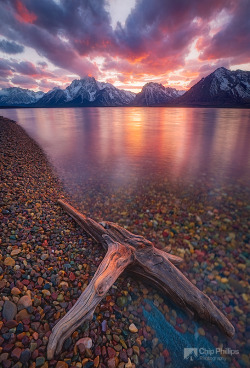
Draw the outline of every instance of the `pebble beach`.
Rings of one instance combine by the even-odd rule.
[[[211,192],[208,181],[201,179],[199,189],[192,188],[192,197],[182,185],[172,196],[162,194],[170,192],[170,183],[159,183],[158,190],[152,188],[150,198],[145,196],[145,189],[129,188],[119,194],[122,206],[116,201],[104,202],[101,198],[88,196],[80,201],[76,192],[73,197],[65,191],[47,157],[35,141],[31,139],[21,127],[13,121],[0,116],[0,248],[0,368],[47,367],[65,368],[69,367],[120,368],[160,368],[191,367],[183,361],[183,347],[196,343],[208,348],[212,346],[221,348],[223,361],[195,363],[192,367],[246,368],[250,366],[249,282],[249,189],[236,184]],[[236,332],[232,339],[222,336],[217,329],[202,322],[191,319],[156,290],[125,275],[120,277],[96,309],[93,320],[83,324],[65,341],[62,353],[49,361],[46,356],[48,340],[53,327],[70,309],[87,286],[104,256],[104,250],[89,238],[61,208],[57,203],[58,198],[64,198],[81,211],[90,215],[96,220],[111,220],[126,228],[155,242],[161,249],[171,244],[173,253],[185,259],[180,269],[199,289],[206,293],[234,325]],[[126,197],[134,198],[132,202],[125,202]],[[239,352],[230,355],[226,349]]]

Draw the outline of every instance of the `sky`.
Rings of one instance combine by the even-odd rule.
[[[187,90],[202,78],[221,66],[234,70],[239,69],[250,70],[250,0],[44,0],[40,1],[30,0],[0,0],[0,88],[17,87],[46,91],[56,87],[65,88],[72,80],[81,78],[87,75],[94,76],[97,80],[114,84],[118,88],[139,92],[145,83],[153,81],[174,88]]]

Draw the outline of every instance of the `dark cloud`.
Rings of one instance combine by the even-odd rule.
[[[51,82],[45,79],[43,79],[39,81],[38,86],[39,84],[39,89],[41,89],[44,90],[42,89],[50,90],[56,87],[58,87],[58,83]],[[60,86],[61,88],[61,83]]]
[[[35,79],[31,77],[28,76],[16,75],[11,80],[12,83],[18,86],[20,86],[26,88],[33,88],[37,87],[37,83]]]
[[[188,68],[189,72],[193,71],[194,73],[196,70],[196,77],[191,80],[188,86],[189,88],[191,87],[198,82],[203,78],[215,71],[218,68],[222,67],[229,68],[230,66],[230,60],[225,60],[219,59],[217,61],[205,64],[197,68],[197,66],[190,67]]]
[[[8,60],[2,59],[0,59],[0,76],[5,78],[6,77],[11,76],[13,73],[13,71],[9,64]]]
[[[11,41],[4,40],[0,40],[0,51],[1,51],[8,54],[15,54],[22,53],[24,51],[24,47],[23,46]]]
[[[111,25],[111,18],[105,7],[107,1],[103,0],[75,0],[73,1],[63,0],[59,3],[50,0],[46,0],[35,2],[31,0],[26,0],[25,4],[30,11],[37,16],[34,24],[41,29],[46,29],[49,33],[57,36],[62,42],[69,43],[71,47],[81,55],[85,55],[96,50],[100,51],[108,49],[113,42],[114,37]]]
[[[41,55],[45,57],[57,66],[61,67],[78,74],[98,74],[98,68],[87,59],[83,60],[79,55],[77,49],[74,49],[74,34],[77,33],[77,24],[79,27],[79,22],[75,24],[74,14],[83,11],[81,5],[89,2],[84,1],[78,1],[70,2],[66,1],[58,4],[53,1],[45,0],[41,2],[27,1],[7,1],[1,4],[0,21],[0,33],[4,35],[9,39],[16,40],[25,45],[33,48]],[[72,26],[72,35],[67,33],[70,28],[70,23]],[[69,36],[69,42],[63,39]],[[89,14],[89,22],[92,22]],[[101,0],[99,9],[101,9]]]
[[[14,84],[19,84],[24,87],[28,88],[27,85],[35,86],[39,84],[42,88],[49,90],[51,85],[52,88],[58,84],[58,79],[63,84],[67,83],[73,79],[66,77],[60,75],[61,70],[55,70],[55,72],[51,72],[45,68],[41,68],[28,61],[19,61],[12,59],[8,59],[0,58],[0,77],[4,78],[11,77],[11,82]]]
[[[214,65],[217,63],[230,66],[232,62],[249,61],[249,42],[250,24],[249,20],[250,0],[137,0],[123,27],[119,22],[114,30],[111,26],[111,19],[107,9],[105,0],[63,0],[59,2],[50,0],[37,1],[31,0],[7,0],[0,3],[0,34],[11,40],[32,48],[56,66],[58,70],[71,72],[80,76],[91,74],[98,78],[108,71],[116,72],[118,79],[129,80],[132,76],[139,78],[152,75],[162,75],[168,72],[186,67],[188,63],[186,58],[195,39],[199,39],[197,46],[200,52],[201,61],[197,61],[196,70],[193,74],[197,77],[198,64]],[[7,69],[0,69],[5,76],[14,72],[24,75],[39,78],[55,78],[48,70],[47,65],[41,63],[37,66],[27,61],[17,63],[12,62]],[[230,15],[228,21],[210,35],[211,22],[223,13]],[[94,61],[94,56],[102,56],[106,59],[101,70]]]
[[[36,66],[32,63],[27,61],[23,61],[19,62],[11,62],[11,66],[15,69],[15,71],[21,74],[28,75],[35,77],[54,77],[53,73],[47,71]]]
[[[0,74],[2,70],[5,74],[6,75],[11,75],[14,73],[18,73],[24,75],[29,75],[35,77],[41,78],[43,77],[52,78],[56,78],[56,75],[55,75],[51,72],[44,69],[38,67],[32,63],[28,61],[19,61],[12,59],[2,59],[4,58],[0,59]]]
[[[138,0],[136,6],[128,17],[124,28],[118,23],[116,33],[119,43],[124,50],[129,53],[131,57],[141,54],[145,54],[151,57],[156,56],[160,58],[168,56],[169,57],[181,54],[197,35],[207,32],[207,22],[217,13],[226,8],[230,8],[231,4],[231,0],[203,0],[205,1],[195,0],[190,1],[182,0],[159,0],[155,1],[147,0]]]
[[[7,88],[11,87],[9,80],[9,79],[0,76],[0,88]]]
[[[250,0],[240,0],[235,3],[236,5],[232,14],[230,21],[217,33],[211,38],[207,37],[204,38],[201,43],[202,52],[200,57],[202,61],[203,60],[227,58],[234,58],[233,63],[245,63],[250,61]]]

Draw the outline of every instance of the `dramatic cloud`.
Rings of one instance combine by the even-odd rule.
[[[20,85],[25,88],[35,88],[37,87],[37,83],[35,79],[31,77],[27,76],[24,76],[18,75],[14,77],[11,80],[12,83],[18,86],[20,86]]]
[[[23,46],[18,44],[14,42],[12,42],[5,40],[0,40],[0,51],[1,51],[8,54],[15,54],[22,53],[24,51],[24,47]]]
[[[33,63],[27,61],[23,61],[21,62],[11,62],[11,66],[15,69],[15,71],[21,74],[28,75],[35,77],[44,77],[53,78],[55,77],[54,74],[45,69],[43,69],[34,65]]]
[[[250,11],[250,0],[244,0],[137,0],[134,7],[127,12],[129,14],[125,22],[114,25],[108,6],[109,2],[105,0],[45,0],[41,1],[25,0],[7,0],[0,3],[0,33],[7,41],[0,41],[0,49],[6,53],[22,53],[22,60],[12,61],[7,69],[0,68],[0,73],[5,77],[13,74],[31,76],[42,86],[64,83],[67,75],[77,75],[81,77],[87,74],[106,80],[114,80],[118,83],[136,83],[151,79],[162,81],[165,85],[168,80],[178,84],[182,78],[183,86],[187,86],[202,75],[203,69],[212,70],[218,65],[229,66],[250,62],[250,43],[249,39],[250,27],[249,17]],[[42,60],[34,61],[27,57],[22,45],[32,48]],[[51,65],[56,69],[64,71],[64,75],[55,74]]]
[[[14,73],[13,72],[10,66],[8,61],[4,59],[0,59],[0,77],[5,77],[10,76]]]
[[[64,68],[78,74],[98,74],[98,69],[95,64],[86,59],[82,59],[78,53],[73,47],[71,42],[68,42],[63,38],[64,34],[68,34],[69,29],[72,29],[72,33],[73,41],[76,30],[74,25],[76,20],[75,14],[81,13],[80,4],[85,2],[76,1],[72,2],[65,1],[64,6],[48,0],[41,1],[43,2],[25,1],[22,2],[22,8],[19,1],[7,1],[1,5],[0,20],[0,33],[8,38],[16,40],[25,45],[33,48],[41,55],[45,57],[57,66]]]
[[[240,63],[249,62],[250,58],[250,0],[242,0],[237,2],[232,15],[231,19],[228,24],[212,37],[205,37],[201,43],[200,47],[201,49],[201,60],[222,59],[230,58],[234,58],[235,63]]]
[[[14,72],[19,73],[25,75],[29,75],[35,77],[39,77],[37,78],[44,77],[55,78],[56,76],[51,72],[46,69],[45,69],[38,67],[32,63],[27,61],[17,61],[13,59],[0,59],[0,70],[5,70],[10,75]]]

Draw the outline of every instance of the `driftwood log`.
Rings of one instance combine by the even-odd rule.
[[[159,289],[171,299],[175,303],[182,308],[193,315],[196,314],[200,318],[219,327],[222,332],[231,337],[234,335],[234,328],[222,312],[218,310],[209,297],[202,292],[188,280],[176,266],[181,263],[183,259],[158,249],[149,241],[143,237],[131,233],[125,229],[112,222],[104,222],[98,223],[91,219],[83,215],[63,200],[58,201],[62,207],[93,239],[102,244],[107,252],[90,283],[70,310],[54,327],[50,336],[47,351],[47,355],[48,359],[52,359],[54,355],[60,353],[64,342],[84,321],[92,319],[94,311],[96,307],[122,272],[126,269],[130,274],[148,281]]]

